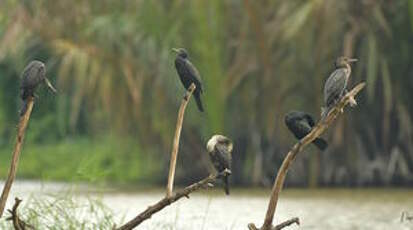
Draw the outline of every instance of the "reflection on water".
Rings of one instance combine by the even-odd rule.
[[[279,222],[296,216],[300,217],[302,225],[287,228],[289,229],[413,229],[413,221],[401,221],[402,212],[413,213],[413,190],[403,189],[336,189],[304,190],[286,189],[282,194],[276,216],[275,221]],[[261,224],[265,213],[268,200],[269,190],[234,190],[230,197],[225,196],[221,190],[193,194],[189,200],[185,198],[173,205],[164,209],[142,225],[139,229],[246,229],[247,224],[251,222]],[[10,202],[16,196],[25,199],[31,194],[47,193],[51,194],[69,190],[74,190],[79,198],[89,196],[100,197],[104,203],[112,209],[117,220],[121,221],[123,217],[128,220],[141,211],[161,198],[165,193],[160,190],[144,190],[132,192],[122,192],[114,190],[106,190],[102,191],[86,185],[73,185],[54,183],[23,182],[17,181],[13,187]],[[8,208],[13,204],[8,203]]]

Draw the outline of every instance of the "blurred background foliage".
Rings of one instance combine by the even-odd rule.
[[[174,68],[172,47],[185,47],[201,73],[205,87],[204,102],[207,112],[200,114],[192,101],[185,117],[177,169],[177,181],[183,184],[205,175],[211,169],[205,149],[205,143],[212,134],[221,133],[233,138],[235,144],[232,181],[238,185],[270,185],[285,154],[295,141],[284,125],[283,115],[290,110],[304,110],[319,118],[324,81],[332,70],[335,57],[342,55],[357,57],[350,85],[367,80],[367,88],[359,98],[359,106],[342,116],[325,136],[331,145],[327,151],[321,153],[311,146],[297,162],[288,177],[287,184],[299,186],[320,186],[412,185],[413,159],[413,75],[413,2],[406,0],[276,0],[208,1],[164,0],[156,1],[130,0],[120,1],[102,0],[98,1],[4,0],[0,2],[0,174],[5,176],[13,144],[19,107],[18,90],[21,71],[30,60],[37,59],[46,62],[49,77],[60,91],[55,98],[43,88],[39,91],[19,170],[19,177],[55,180],[81,180],[101,182],[144,184],[159,184],[165,181],[179,103],[184,92]]]

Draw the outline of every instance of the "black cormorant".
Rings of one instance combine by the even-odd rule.
[[[225,191],[226,195],[229,195],[229,184],[228,177],[231,172],[231,156],[233,148],[233,144],[230,139],[222,135],[215,135],[207,142],[207,150],[209,154],[211,160],[215,168],[219,173],[227,171],[227,175],[225,175],[223,179]]]
[[[201,99],[201,95],[203,92],[200,74],[199,73],[195,66],[190,62],[188,58],[188,54],[186,50],[182,48],[177,48],[179,49],[174,48],[173,51],[177,52],[177,55],[175,61],[175,65],[177,72],[184,87],[188,90],[188,89],[192,83],[194,83],[196,87],[196,88],[193,94],[195,98],[198,109],[202,112],[204,111]]]
[[[21,88],[20,86],[21,94],[20,96],[23,101],[23,105],[20,111],[21,117],[26,112],[27,108],[27,98],[35,96],[34,92],[40,83],[44,82],[47,86],[52,92],[56,93],[56,89],[52,85],[45,75],[46,71],[44,63],[40,61],[35,60],[30,62],[23,71],[22,75]]]
[[[356,62],[358,59],[354,59],[345,57],[339,57],[335,62],[335,70],[329,77],[325,83],[324,88],[324,99],[325,107],[322,108],[322,118],[325,118],[328,113],[331,109],[344,95],[348,91],[346,90],[348,79],[351,73],[351,69],[350,64],[352,62]]]
[[[290,131],[294,134],[295,137],[300,140],[310,133],[315,124],[313,119],[309,114],[299,111],[290,111],[285,117],[285,123]],[[320,138],[316,138],[312,143],[318,147],[322,151],[326,149],[328,145],[326,141]]]

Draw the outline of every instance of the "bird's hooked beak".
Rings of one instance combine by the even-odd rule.
[[[45,79],[45,83],[48,88],[55,94],[57,93],[57,91],[50,82],[47,78],[43,78]]]
[[[359,60],[355,58],[349,58],[348,61],[348,62],[352,63],[350,62],[356,62]]]
[[[175,48],[172,48],[172,52],[173,51],[177,53],[179,53],[179,49]]]

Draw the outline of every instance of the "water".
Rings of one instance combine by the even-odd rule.
[[[282,192],[276,214],[275,222],[280,222],[296,216],[301,219],[301,226],[292,226],[287,229],[413,229],[413,221],[400,221],[402,212],[406,211],[413,216],[413,190],[403,189],[333,189],[307,190],[287,189]],[[150,219],[143,223],[138,229],[202,229],[247,229],[247,225],[252,222],[260,226],[263,220],[268,202],[269,190],[235,190],[228,198],[221,190],[213,189],[213,191],[207,191],[191,195],[190,199],[184,198],[156,214]],[[15,196],[24,199],[31,195],[60,193],[69,189],[74,190],[80,202],[86,197],[92,197],[101,198],[103,203],[110,207],[114,214],[117,222],[130,219],[163,197],[165,193],[161,190],[151,190],[145,189],[138,191],[121,192],[114,189],[103,191],[87,185],[72,185],[61,183],[44,183],[19,181],[14,184],[8,205],[11,206]]]

